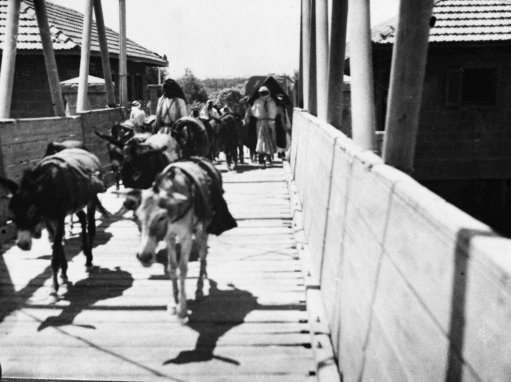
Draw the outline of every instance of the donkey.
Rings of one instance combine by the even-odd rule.
[[[64,236],[64,222],[67,215],[76,213],[82,226],[82,243],[83,251],[86,257],[86,267],[88,271],[92,271],[92,247],[96,231],[95,222],[95,212],[98,202],[97,193],[105,191],[105,186],[99,177],[100,163],[97,157],[89,152],[82,149],[73,148],[63,150],[53,155],[48,156],[39,161],[34,168],[25,171],[19,185],[10,179],[0,179],[0,183],[4,185],[10,192],[9,208],[18,231],[16,244],[23,250],[30,250],[32,245],[32,237],[39,238],[44,224],[48,230],[53,243],[51,264],[53,273],[53,289],[52,294],[56,295],[59,287],[58,278],[58,272],[60,268],[63,282],[68,284],[67,269],[67,262],[62,243]]]

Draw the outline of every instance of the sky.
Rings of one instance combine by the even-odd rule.
[[[201,78],[228,77],[244,77],[258,74],[277,73],[291,73],[298,68],[300,8],[300,0],[127,0],[127,34],[129,38],[160,54],[166,54],[170,63],[170,75],[174,77],[182,76],[185,68],[190,68],[195,75]],[[376,25],[397,14],[398,0],[371,0],[371,24]],[[111,29],[118,30],[118,0],[102,0],[104,12],[105,22]],[[50,0],[53,2],[73,8],[83,13],[85,1],[81,0]]]

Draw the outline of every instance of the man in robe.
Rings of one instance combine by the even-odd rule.
[[[163,86],[163,95],[159,98],[156,113],[156,129],[160,132],[169,133],[172,127],[177,120],[188,115],[186,100],[186,98],[179,84],[174,79],[165,79]]]

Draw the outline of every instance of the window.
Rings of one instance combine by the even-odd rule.
[[[489,106],[496,105],[497,73],[496,68],[475,68],[457,68],[448,70],[446,77],[446,106]]]

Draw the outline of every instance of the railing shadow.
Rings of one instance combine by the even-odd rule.
[[[451,300],[451,310],[448,336],[450,341],[446,369],[445,382],[461,382],[463,379],[463,352],[465,332],[465,315],[466,301],[467,283],[469,267],[469,258],[471,241],[474,237],[481,236],[493,237],[498,235],[491,231],[487,231],[468,229],[461,229],[457,235],[454,262],[453,280]]]
[[[97,302],[103,300],[120,296],[133,285],[133,278],[131,274],[116,267],[115,270],[104,268],[97,268],[88,278],[84,279],[69,287],[68,291],[64,296],[64,300],[68,300],[71,303],[62,310],[58,316],[51,316],[46,318],[38,327],[38,332],[48,327],[57,327],[67,325],[72,325],[75,317],[83,311]],[[94,325],[77,325],[79,326],[91,329],[95,329]]]

